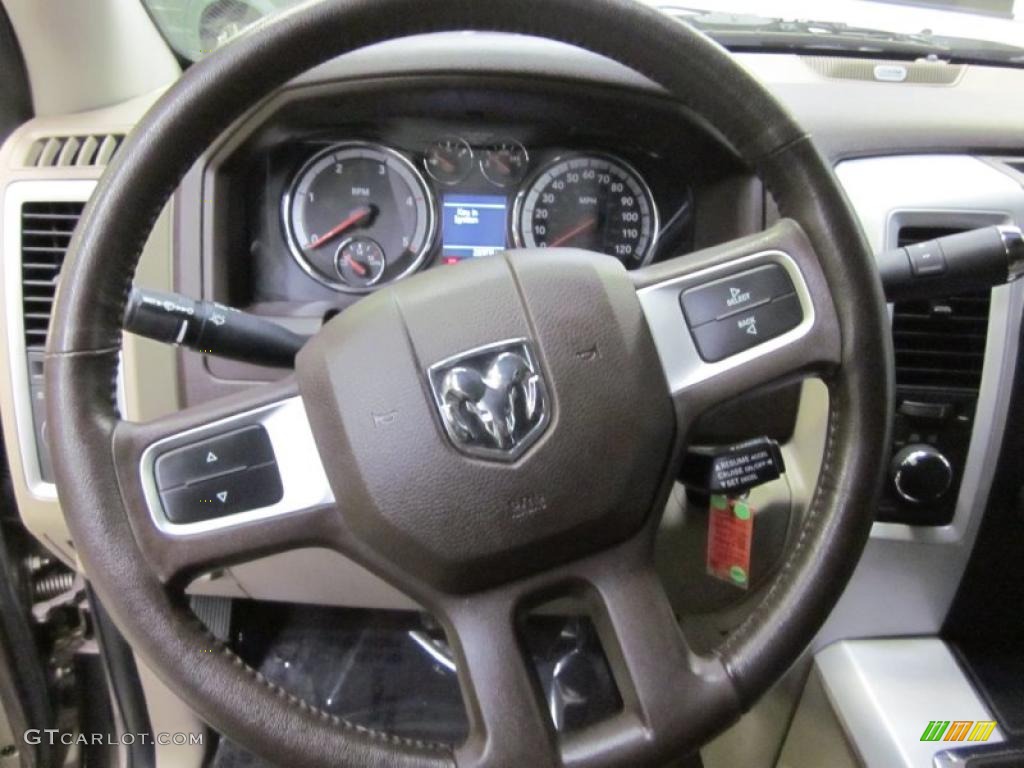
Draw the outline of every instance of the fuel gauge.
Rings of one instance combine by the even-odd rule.
[[[448,185],[454,185],[466,178],[474,166],[474,156],[473,151],[468,142],[456,136],[446,136],[434,142],[426,151],[424,162],[425,167],[429,175],[441,184]]]
[[[529,162],[529,156],[524,146],[518,142],[511,140],[504,140],[491,144],[484,152],[480,161],[480,169],[484,176],[494,184],[500,187],[506,187],[517,183],[525,176]]]

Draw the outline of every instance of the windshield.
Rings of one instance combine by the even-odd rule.
[[[934,57],[945,60],[1024,66],[1024,0],[941,0],[897,3],[890,0],[780,0],[768,4],[761,0],[684,0],[677,2],[646,0],[674,17],[701,29],[730,49],[851,54],[901,58]],[[191,62],[202,58],[228,42],[255,21],[296,4],[302,0],[142,0],[165,37],[178,54]]]

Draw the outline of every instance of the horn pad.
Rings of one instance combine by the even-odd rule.
[[[542,251],[518,251],[430,271],[374,293],[333,319],[304,347],[296,362],[299,386],[351,545],[366,559],[456,594],[524,576],[615,543],[637,530],[649,514],[662,481],[674,433],[674,412],[659,360],[630,278],[616,259],[578,250],[546,249]]]
[[[500,461],[514,461],[539,439],[550,422],[551,404],[542,370],[533,352],[530,340],[524,338],[506,340],[472,350],[432,365],[429,370],[429,380],[442,422],[455,448],[467,454]]]

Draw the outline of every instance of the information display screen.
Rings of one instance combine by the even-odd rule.
[[[508,202],[505,196],[489,195],[445,194],[442,199],[442,238],[443,242],[442,259],[444,263],[455,263],[464,259],[487,256],[507,248],[507,216]]]

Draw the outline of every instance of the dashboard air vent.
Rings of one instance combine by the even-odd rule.
[[[29,167],[101,167],[107,165],[124,140],[124,134],[101,134],[80,136],[57,136],[39,139],[33,142],[25,159],[25,165]]]
[[[881,60],[870,58],[856,58],[832,56],[803,56],[802,59],[806,65],[824,77],[835,79],[942,86],[954,85],[964,73],[966,66],[943,62],[892,60]]]
[[[44,347],[60,270],[72,235],[84,207],[83,202],[26,202],[21,207],[21,265],[25,342],[27,351],[40,350]]]
[[[892,322],[897,382],[898,387],[947,391],[953,390],[978,394],[982,374],[990,305],[990,291],[966,293],[939,299],[899,302],[894,305]],[[899,247],[962,231],[952,228],[913,228],[901,229],[898,240]]]

